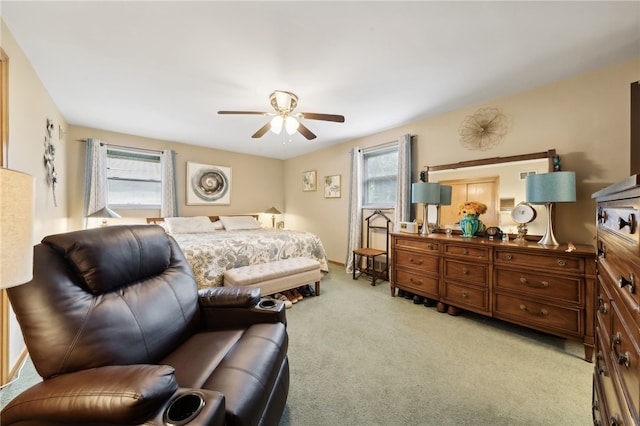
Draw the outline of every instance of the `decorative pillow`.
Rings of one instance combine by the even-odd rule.
[[[220,220],[216,220],[218,221],[213,222],[213,226],[215,230],[223,230],[225,229],[224,226]]]
[[[224,226],[225,230],[230,231],[235,230],[258,229],[262,227],[261,223],[257,221],[254,217],[250,216],[220,216],[220,220]]]
[[[194,217],[169,217],[164,220],[167,225],[167,230],[170,234],[191,233],[195,233],[212,232],[216,230],[213,224],[207,216],[196,216]]]

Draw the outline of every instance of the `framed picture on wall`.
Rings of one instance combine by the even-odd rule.
[[[341,197],[341,175],[334,175],[325,177],[324,196],[326,198],[337,198]]]
[[[313,170],[311,171],[307,171],[303,172],[303,191],[316,191],[317,187],[316,186],[316,172],[317,171]]]
[[[191,162],[187,162],[186,197],[186,205],[226,205],[230,204],[231,183],[231,168],[222,166],[209,165]]]

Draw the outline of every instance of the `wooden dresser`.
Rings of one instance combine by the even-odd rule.
[[[596,358],[593,385],[593,416],[595,425],[640,425],[639,407],[640,399],[640,299],[637,286],[640,273],[640,241],[638,227],[640,208],[640,175],[635,175],[592,195],[597,201],[597,247],[596,332]]]
[[[585,360],[591,361],[594,347],[595,263],[595,248],[588,245],[577,245],[575,251],[567,252],[567,244],[556,247],[544,247],[534,242],[523,243],[494,241],[482,237],[466,238],[441,234],[421,235],[394,233],[391,241],[392,270],[390,283],[392,297],[399,289],[437,301],[439,311],[455,314],[462,309],[497,318],[559,336],[583,341],[585,349]]]

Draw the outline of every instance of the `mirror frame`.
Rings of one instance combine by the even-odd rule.
[[[554,172],[554,160],[557,156],[555,149],[550,149],[546,151],[526,154],[502,157],[494,157],[475,160],[471,160],[454,163],[444,164],[424,167],[425,175],[425,181],[429,182],[429,172],[436,171],[452,170],[477,166],[496,165],[506,163],[543,159],[547,159],[548,163],[548,172]],[[527,234],[524,239],[534,241],[540,239],[541,235]],[[436,229],[432,232],[439,233],[443,233],[444,229]],[[452,231],[457,234],[461,234],[461,231],[456,230]]]

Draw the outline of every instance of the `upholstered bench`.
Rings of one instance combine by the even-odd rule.
[[[266,263],[256,264],[226,270],[224,274],[223,285],[228,286],[256,287],[260,288],[263,295],[268,295],[288,290],[307,284],[314,282],[316,295],[320,296],[320,286],[321,274],[319,262],[310,258],[296,257]]]

